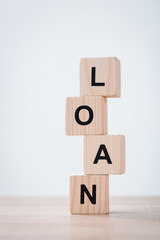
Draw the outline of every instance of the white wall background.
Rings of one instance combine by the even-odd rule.
[[[110,0],[52,1],[46,0],[16,1],[1,1],[0,0],[0,195],[45,195],[69,195],[69,176],[73,174],[83,174],[83,154],[82,137],[71,137],[65,136],[65,97],[70,96],[79,96],[79,57],[95,57],[116,56],[121,60],[122,72],[122,97],[118,99],[108,99],[109,134],[124,134],[126,138],[126,175],[110,176],[110,195],[160,195],[160,189],[160,101],[160,80],[159,76],[160,62],[160,0]]]

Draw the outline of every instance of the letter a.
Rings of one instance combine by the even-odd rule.
[[[112,164],[112,162],[109,155],[105,145],[103,144],[101,144],[98,151],[94,161],[93,163],[96,164],[98,163],[99,159],[106,160],[107,160],[108,164]],[[101,156],[101,152],[103,151],[104,152],[104,156]]]

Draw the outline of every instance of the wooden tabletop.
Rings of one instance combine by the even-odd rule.
[[[0,239],[4,240],[13,239],[19,240],[20,239],[29,239],[34,240],[41,239],[46,240],[71,239],[75,240],[80,239],[82,240],[87,239],[96,239],[101,240],[105,239],[123,240],[127,239],[131,240],[134,239],[139,240],[156,239],[160,239],[160,197],[130,198],[110,198],[110,213],[105,215],[70,215],[69,210],[69,202],[67,198],[54,198],[0,198]]]

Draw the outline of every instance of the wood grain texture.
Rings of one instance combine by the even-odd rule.
[[[125,171],[125,137],[122,135],[104,135],[100,136],[85,136],[83,145],[84,145],[84,173],[87,174],[123,174]],[[94,161],[98,151],[101,144],[104,144],[110,157],[112,164],[108,164],[107,160],[103,159],[101,159],[96,163],[98,164],[93,164]],[[104,156],[104,151],[102,151],[100,156]]]
[[[115,57],[109,57],[105,58],[82,58],[80,61],[80,96],[86,96],[91,95],[109,97],[120,97],[121,88],[120,65],[120,61]],[[105,83],[105,86],[92,86],[91,83],[91,79],[92,75],[91,71],[92,67],[96,67],[95,81],[98,83]]]
[[[85,175],[79,175],[75,176],[71,176],[70,179],[70,212],[73,214],[104,214],[109,212],[109,179],[108,175],[100,175],[102,176],[94,175],[87,176]],[[84,204],[81,204],[80,201],[81,188],[81,184],[84,184],[87,188],[90,194],[92,195],[92,185],[96,185],[96,204],[92,204],[88,197],[86,195],[85,198]]]
[[[76,240],[91,240],[89,239],[98,240],[96,239],[104,240],[108,239],[113,240],[160,240],[160,197],[118,197],[110,198],[110,210],[109,214],[97,215],[70,215],[69,208],[69,199],[64,197],[58,198],[53,197],[43,198],[45,197],[35,198],[21,197],[17,198],[1,197],[0,200],[0,240],[18,240],[22,239],[29,240]]]
[[[66,126],[65,124],[66,131],[66,135],[86,135],[107,134],[108,130],[107,115],[107,101],[108,100],[103,97],[94,96],[90,97],[68,97],[66,100]],[[78,107],[82,106],[83,105],[89,106],[92,109],[93,113],[93,120],[90,124],[86,125],[81,125],[76,122],[75,117],[75,112]],[[89,118],[89,112],[85,109],[84,109],[80,111],[79,116],[80,120],[83,121],[87,121]]]

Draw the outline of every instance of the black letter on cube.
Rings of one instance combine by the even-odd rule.
[[[97,83],[95,82],[96,68],[94,67],[92,67],[91,81],[91,86],[105,86],[105,83],[99,83],[101,82]]]
[[[96,185],[92,185],[92,195],[90,194],[88,190],[84,184],[81,184],[80,195],[80,203],[83,204],[84,204],[84,194],[85,192],[87,196],[92,204],[96,204]]]
[[[83,105],[79,107],[78,107],[75,112],[75,118],[76,122],[80,125],[87,125],[91,123],[93,119],[93,111],[89,106]],[[89,119],[86,121],[81,121],[79,117],[79,112],[83,109],[84,109],[88,110],[89,114]]]
[[[99,159],[106,160],[107,160],[108,164],[112,164],[112,162],[109,155],[105,145],[103,144],[101,144],[98,151],[94,161],[93,164],[97,164],[99,160]],[[103,151],[104,152],[104,156],[101,156],[101,152]]]

